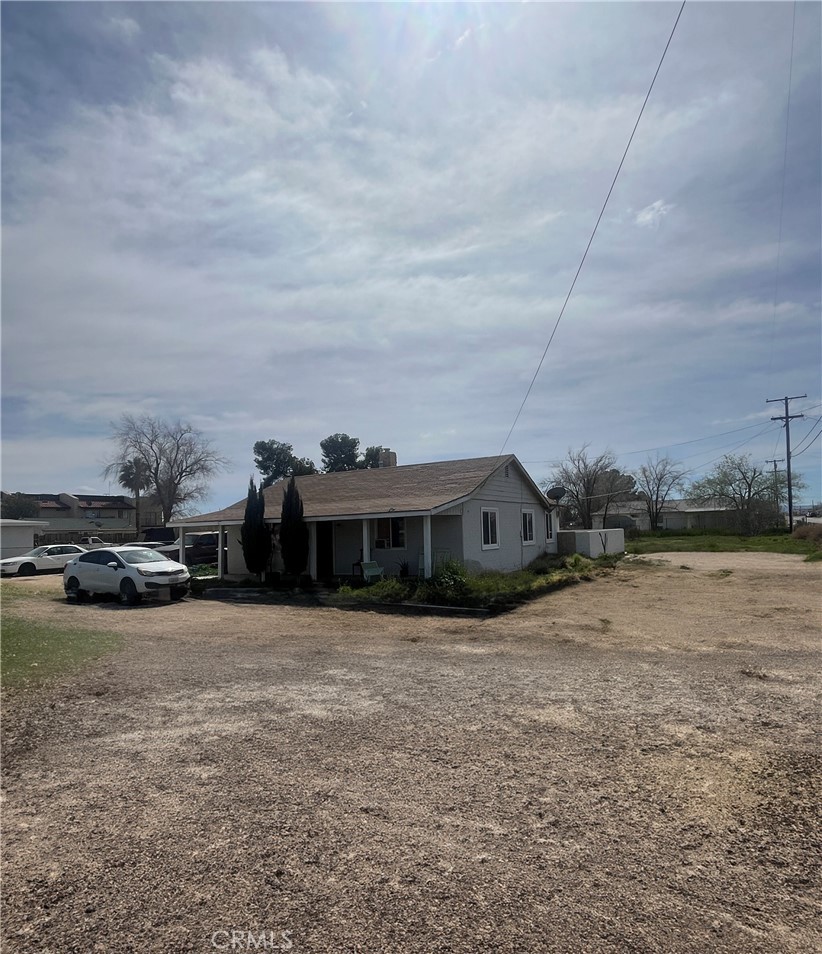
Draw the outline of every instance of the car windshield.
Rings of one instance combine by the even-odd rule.
[[[153,550],[149,549],[144,549],[130,548],[118,551],[118,556],[125,562],[129,564],[137,564],[155,562],[169,562],[168,557]]]
[[[23,555],[29,557],[35,557],[42,556],[46,554],[49,548],[46,546],[41,546],[36,548]]]

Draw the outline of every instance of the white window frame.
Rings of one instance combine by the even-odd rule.
[[[546,511],[546,541],[549,542],[554,540],[554,519],[552,511]]]
[[[532,509],[523,509],[521,513],[521,523],[522,545],[527,546],[536,545],[535,522],[535,511]],[[526,517],[530,517],[530,538],[526,538]]]
[[[499,520],[499,512],[498,508],[487,508],[483,507],[481,510],[481,550],[499,549],[500,545]],[[489,531],[489,543],[485,542],[485,513],[494,514],[493,527],[490,518],[488,523]],[[493,528],[494,534],[490,533]]]
[[[407,527],[405,517],[386,517],[384,518],[376,518],[374,522],[374,530],[375,534],[374,543],[374,549],[385,550],[407,550]],[[377,535],[379,531],[379,523],[383,520],[388,521],[389,527],[389,538],[382,538]],[[395,538],[395,521],[401,525],[398,529],[401,540]],[[387,546],[381,546],[380,543],[387,543]]]

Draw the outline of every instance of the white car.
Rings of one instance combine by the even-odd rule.
[[[86,552],[84,548],[73,544],[58,544],[37,547],[23,555],[0,560],[0,575],[5,576],[11,575],[30,576],[40,572],[60,572],[69,561]]]
[[[67,598],[71,601],[80,602],[91,594],[117,594],[124,604],[133,605],[147,595],[181,598],[188,591],[190,575],[186,567],[151,549],[128,546],[120,546],[86,552],[81,554],[66,565],[63,576],[63,583]]]

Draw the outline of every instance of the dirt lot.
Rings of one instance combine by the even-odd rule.
[[[819,592],[822,567],[788,555],[667,553],[655,567],[622,567],[613,576],[553,594],[507,616],[483,620],[399,617],[368,612],[218,604],[194,601],[129,609],[113,604],[68,606],[54,581],[54,598],[25,603],[26,614],[50,621],[125,633],[125,649],[45,689],[4,694],[4,952],[199,951],[254,949],[252,944],[301,952],[707,952],[808,952],[820,949],[818,862]]]

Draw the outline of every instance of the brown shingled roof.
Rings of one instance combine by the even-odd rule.
[[[478,488],[499,467],[517,459],[512,455],[399,466],[297,477],[296,484],[303,502],[305,516],[309,518],[352,516],[392,512],[428,512],[465,498]],[[188,518],[180,523],[198,523],[244,520],[246,498],[223,510]],[[282,479],[265,490],[266,513],[269,518],[279,517],[284,489],[289,479]]]

